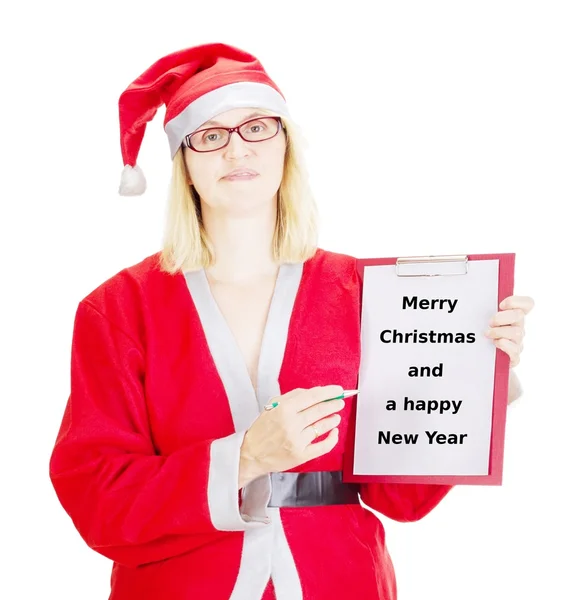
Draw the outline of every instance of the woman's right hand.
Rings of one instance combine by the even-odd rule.
[[[322,401],[343,394],[343,387],[336,385],[326,385],[308,389],[296,388],[285,394],[269,400],[279,402],[278,406],[269,411],[262,412],[246,433],[241,447],[240,458],[239,489],[243,487],[252,480],[267,473],[285,471],[325,454],[334,448],[338,440],[338,426],[342,418],[337,413],[345,407],[345,400]],[[317,437],[329,432],[326,438],[314,444],[317,430]]]

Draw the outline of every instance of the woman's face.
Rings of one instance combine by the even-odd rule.
[[[231,136],[228,145],[218,150],[199,153],[185,146],[184,157],[190,180],[203,202],[211,208],[232,213],[244,213],[274,200],[282,179],[286,146],[285,132],[281,128],[275,137],[259,142],[246,142],[235,131]],[[256,109],[240,108],[224,112],[203,124],[196,130],[219,126],[234,127],[260,115]],[[225,177],[237,169],[248,169],[257,173],[255,177],[248,179],[231,179]],[[254,130],[259,131],[256,122]]]

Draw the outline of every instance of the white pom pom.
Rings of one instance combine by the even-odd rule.
[[[142,171],[138,165],[131,167],[130,165],[126,165],[122,171],[121,182],[119,188],[119,194],[123,196],[134,196],[143,194],[146,189],[146,181]]]

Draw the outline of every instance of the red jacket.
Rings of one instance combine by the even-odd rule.
[[[302,264],[281,266],[265,331],[260,360],[257,394],[253,390],[242,356],[212,296],[203,270],[172,276],[159,270],[158,253],[114,275],[78,303],[72,343],[71,391],[50,462],[50,476],[58,498],[85,542],[94,550],[113,560],[110,600],[271,599],[291,600],[396,599],[395,573],[386,549],[384,528],[377,517],[359,505],[267,508],[270,488],[268,476],[252,482],[239,494],[237,488],[239,453],[244,434],[270,397],[295,389],[335,383],[354,390],[358,382],[360,351],[360,286],[354,257],[318,249],[314,257]],[[412,484],[362,484],[360,495],[365,504],[396,521],[415,521],[426,515],[447,493],[451,486]],[[298,467],[295,471],[341,471],[351,400],[341,414],[339,443],[330,453]]]

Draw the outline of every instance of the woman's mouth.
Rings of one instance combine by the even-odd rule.
[[[257,172],[251,169],[247,168],[236,168],[221,179],[229,181],[242,181],[249,180],[253,179],[258,176]]]

